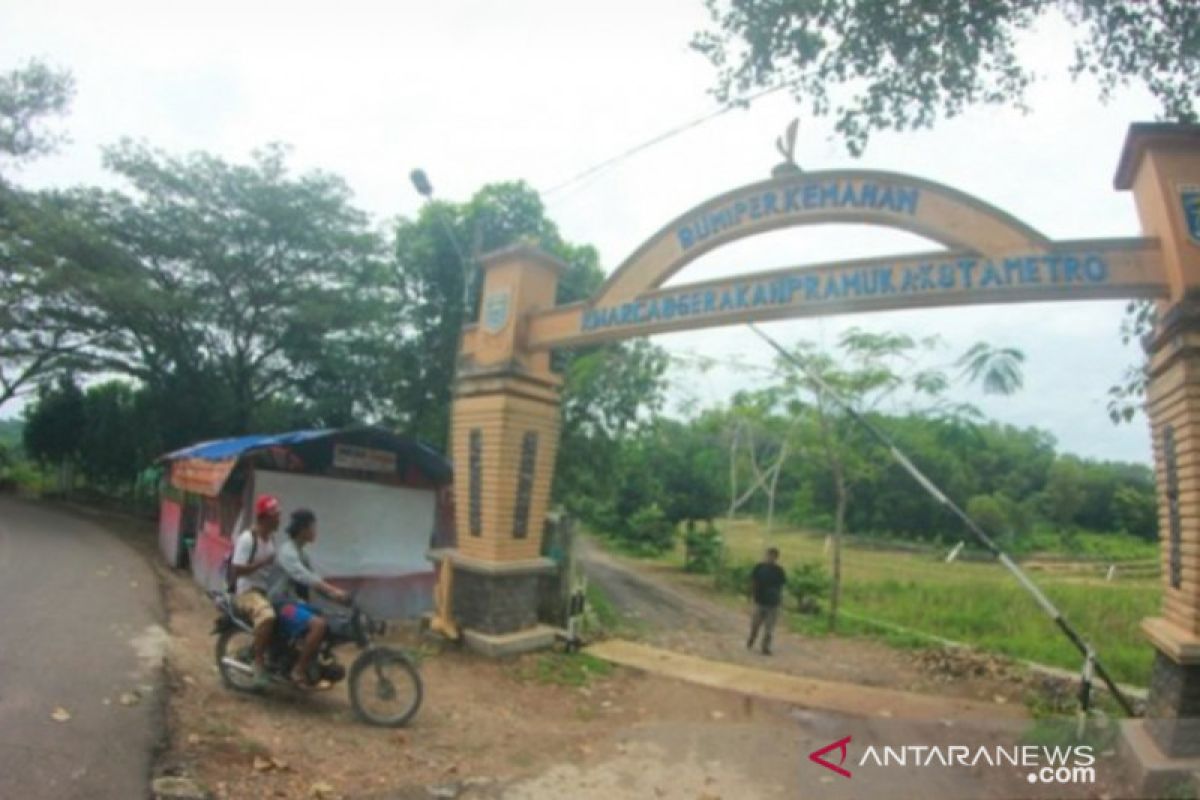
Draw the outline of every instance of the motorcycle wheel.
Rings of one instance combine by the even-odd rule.
[[[408,723],[418,711],[423,699],[423,685],[417,669],[402,651],[381,647],[369,649],[361,654],[351,666],[348,680],[350,701],[355,713],[368,724],[384,727],[400,727]]]
[[[221,633],[216,642],[215,655],[218,669],[225,685],[238,691],[251,693],[259,691],[254,683],[253,668],[253,634],[235,626]],[[227,658],[245,665],[248,671],[224,663]]]

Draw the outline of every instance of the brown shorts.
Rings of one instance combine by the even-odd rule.
[[[275,619],[276,615],[272,605],[264,593],[257,590],[251,590],[237,595],[234,600],[235,609],[256,628],[269,623]]]

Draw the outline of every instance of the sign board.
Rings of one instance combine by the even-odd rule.
[[[345,469],[383,473],[395,473],[397,468],[397,459],[396,454],[392,452],[339,443],[334,446],[333,467]]]

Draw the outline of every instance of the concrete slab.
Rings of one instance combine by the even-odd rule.
[[[463,639],[466,646],[471,650],[490,657],[500,657],[516,655],[527,652],[549,648],[554,643],[557,633],[556,629],[540,625],[533,628],[506,634],[492,635],[470,630],[463,630]]]
[[[623,640],[608,640],[588,646],[585,652],[613,663],[704,686],[801,706],[859,716],[922,720],[946,719],[992,721],[999,719],[1023,719],[1029,716],[1021,705],[989,703],[951,697],[937,696],[808,678],[695,657]]]
[[[1135,782],[1147,797],[1179,796],[1179,791],[1194,782],[1196,791],[1200,791],[1200,757],[1172,758],[1162,752],[1146,730],[1142,720],[1125,720],[1120,722],[1119,751],[1122,760],[1130,771]]]

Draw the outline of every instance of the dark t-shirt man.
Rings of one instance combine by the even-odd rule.
[[[751,575],[753,590],[753,598],[756,605],[771,607],[778,607],[781,603],[782,588],[786,585],[786,575],[784,569],[772,561],[762,561],[753,568]]]
[[[746,648],[752,648],[761,629],[763,634],[762,643],[762,654],[770,655],[774,627],[778,616],[783,588],[786,584],[786,573],[778,564],[779,550],[773,547],[767,550],[765,559],[754,567],[750,575],[754,607],[751,622],[751,629]]]

